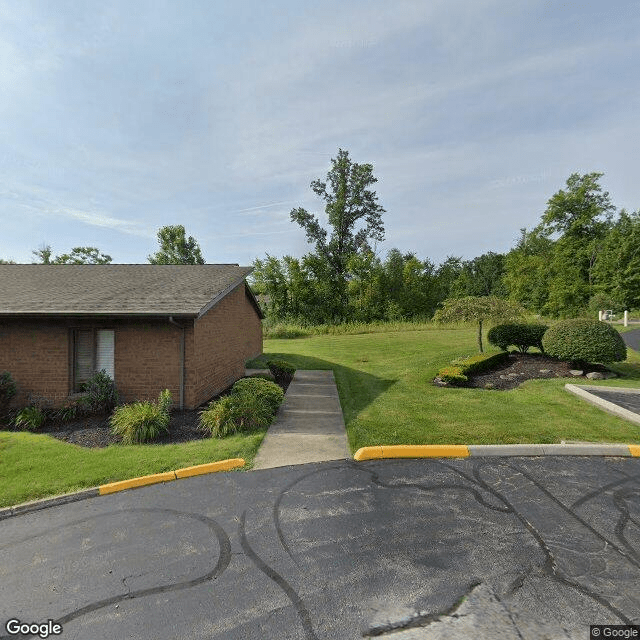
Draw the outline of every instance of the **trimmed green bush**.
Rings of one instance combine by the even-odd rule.
[[[17,415],[15,419],[15,426],[21,429],[25,429],[29,431],[37,431],[41,428],[45,421],[45,413],[39,408],[35,406],[30,406],[22,409]]]
[[[510,345],[516,346],[521,353],[526,353],[530,347],[536,347],[544,352],[542,343],[542,339],[548,327],[542,324],[509,323],[497,325],[491,328],[488,333],[488,341],[493,345],[501,349],[506,351]]]
[[[277,382],[290,382],[296,370],[294,366],[283,360],[269,360],[266,364]]]
[[[468,375],[481,372],[492,368],[508,359],[508,353],[499,353],[497,354],[480,354],[466,358],[459,358],[454,360],[448,365],[439,370],[437,376],[443,381],[455,384],[468,381]]]
[[[442,381],[450,383],[457,383],[466,382],[468,379],[466,375],[464,375],[462,367],[458,366],[450,365],[440,369],[438,372],[438,376]]]
[[[172,399],[169,391],[165,390],[160,393],[158,401],[154,402],[138,402],[123,405],[115,409],[110,419],[111,428],[113,433],[121,438],[124,444],[144,443],[154,439],[161,433],[168,431],[170,420],[169,410]]]
[[[247,394],[262,398],[271,408],[274,414],[284,399],[284,393],[279,385],[269,380],[262,378],[245,378],[237,381],[233,386],[231,391],[232,395]]]
[[[543,342],[545,352],[549,355],[562,360],[581,363],[605,363],[622,361],[626,359],[626,347],[619,333],[609,324],[595,320],[587,319],[571,319],[561,321],[550,327],[544,335]]]

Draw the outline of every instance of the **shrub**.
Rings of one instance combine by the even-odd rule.
[[[464,375],[463,370],[460,366],[449,365],[440,369],[438,372],[438,376],[442,381],[450,383],[457,383],[466,382],[468,379],[466,375]]]
[[[290,382],[296,370],[294,366],[283,360],[269,360],[266,364],[277,382]]]
[[[93,412],[100,413],[111,412],[118,403],[118,397],[114,381],[110,377],[104,369],[94,375],[85,383],[85,390],[90,408]]]
[[[52,417],[56,420],[63,422],[67,422],[88,414],[91,413],[91,407],[89,399],[87,396],[83,396],[68,402],[56,410],[54,412]]]
[[[212,436],[223,437],[236,433],[262,428],[269,426],[274,413],[271,406],[263,397],[253,396],[248,393],[232,393],[231,395],[225,396],[216,401],[211,402],[207,409],[203,410],[200,414],[200,426],[202,430],[209,432]]]
[[[469,374],[481,372],[493,368],[498,364],[505,361],[508,357],[508,353],[489,354],[480,354],[466,358],[461,358],[453,360],[450,365],[444,367],[439,370],[437,376],[442,380],[453,384],[458,383],[466,382]]]
[[[16,395],[16,386],[9,371],[0,372],[0,415],[2,415],[8,407],[11,400]]]
[[[282,389],[274,382],[261,378],[246,378],[238,381],[232,387],[231,394],[211,403],[207,408],[200,413],[200,427],[214,436],[222,437],[235,433],[268,427],[284,397]]]
[[[36,431],[41,428],[45,421],[45,413],[39,408],[35,406],[30,406],[22,409],[17,415],[15,419],[15,426],[21,429],[26,429],[30,431]]]
[[[167,389],[160,393],[158,401],[154,402],[139,402],[123,405],[115,409],[110,419],[111,428],[113,433],[121,438],[124,444],[143,443],[155,438],[162,432],[168,432],[170,417],[169,409],[171,404],[171,394]]]
[[[262,378],[244,378],[236,382],[233,386],[231,391],[232,395],[245,394],[262,398],[270,407],[274,414],[284,399],[284,393],[279,385],[269,380]]]
[[[530,347],[536,347],[544,352],[542,343],[542,339],[548,327],[541,324],[525,324],[512,323],[497,325],[491,328],[488,333],[488,341],[493,345],[506,351],[509,346],[516,346],[521,353],[526,353]]]
[[[607,323],[589,319],[570,319],[559,322],[548,329],[543,338],[543,342],[546,353],[559,359],[583,363],[604,363],[621,361],[626,359],[626,347],[619,333]]]

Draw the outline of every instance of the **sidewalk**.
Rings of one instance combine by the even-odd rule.
[[[329,371],[297,370],[274,421],[268,430],[254,461],[254,469],[262,469],[314,462],[343,459],[351,457],[341,408],[333,372]]]

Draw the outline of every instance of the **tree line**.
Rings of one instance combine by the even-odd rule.
[[[186,237],[185,227],[181,225],[170,225],[160,228],[157,234],[159,249],[147,258],[150,264],[205,264],[199,245],[192,236]],[[99,248],[90,246],[76,247],[72,248],[69,253],[65,253],[54,256],[50,245],[44,245],[32,252],[34,259],[34,264],[91,264],[100,265],[112,263],[112,257],[101,252]],[[0,264],[14,264],[13,261],[0,259]]]
[[[376,181],[372,166],[353,163],[346,152],[340,149],[325,182],[315,180],[310,186],[325,202],[326,228],[312,215],[300,208],[291,211],[290,218],[304,229],[308,240],[316,249],[301,258],[268,256],[254,261],[253,288],[261,297],[271,320],[313,324],[431,318],[447,299],[489,296],[512,301],[535,313],[553,317],[574,317],[604,309],[622,310],[640,308],[640,212],[618,211],[599,183],[602,173],[572,174],[561,189],[550,198],[538,224],[532,229],[522,229],[514,247],[505,254],[490,251],[470,260],[450,255],[440,264],[394,248],[382,260],[376,253],[374,243],[384,238],[383,210],[370,186]]]
[[[604,309],[640,309],[640,211],[617,210],[599,183],[603,173],[571,174],[564,187],[551,196],[537,226],[531,229],[522,228],[514,247],[505,254],[490,251],[467,261],[451,254],[440,264],[393,247],[383,259],[376,253],[377,243],[384,240],[383,209],[372,186],[377,182],[371,164],[353,163],[347,151],[339,149],[325,180],[313,180],[310,188],[324,201],[325,223],[302,207],[292,209],[289,219],[303,229],[313,250],[300,258],[285,256],[280,258],[270,255],[254,261],[251,282],[270,320],[313,324],[430,319],[446,300],[489,296],[515,302],[534,313],[554,317],[574,317]],[[157,234],[159,250],[147,258],[150,264],[205,264],[198,242],[180,225],[162,227]],[[50,245],[32,252],[38,264],[109,264],[113,259],[95,247],[74,247],[70,252],[53,256]]]

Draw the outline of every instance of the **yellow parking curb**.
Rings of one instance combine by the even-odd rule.
[[[354,459],[358,461],[373,459],[402,458],[423,458],[446,457],[469,457],[470,453],[467,445],[384,445],[382,446],[364,447],[359,449],[354,455]]]
[[[628,445],[631,456],[636,457],[640,457],[640,445]]]
[[[176,479],[175,471],[168,472],[139,477],[128,480],[113,482],[99,487],[99,493],[102,495],[118,492],[124,490],[162,482],[168,482]]]
[[[98,487],[98,494],[103,495],[162,482],[167,482],[182,478],[228,470],[235,468],[245,466],[245,460],[241,458],[236,458],[216,462],[203,464],[162,473],[154,474],[106,484]]]
[[[244,466],[245,464],[245,460],[241,458],[233,459],[193,466],[176,470],[175,474],[177,478],[183,478],[221,471],[225,471]]]

